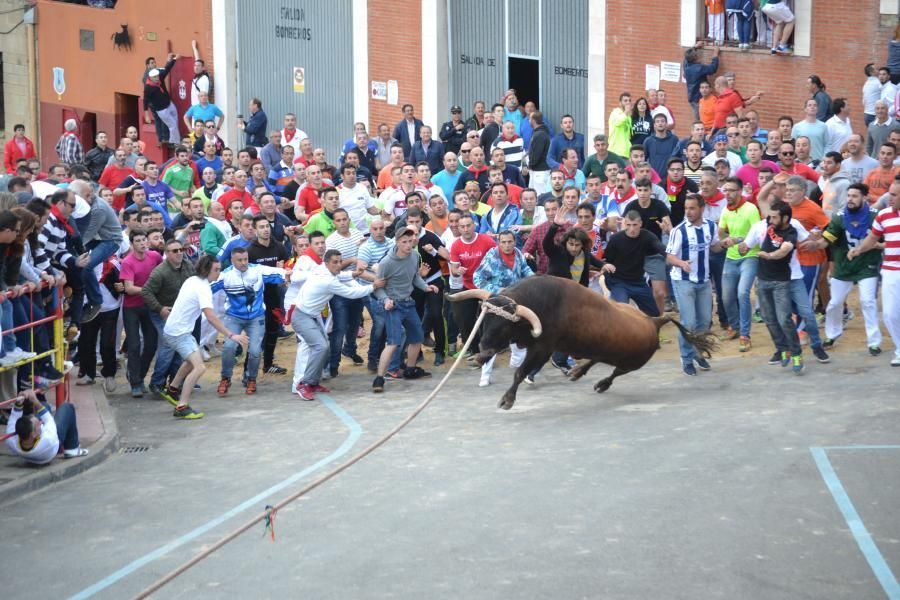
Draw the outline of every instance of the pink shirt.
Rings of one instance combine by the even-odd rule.
[[[130,253],[122,262],[120,273],[120,280],[124,281],[126,280],[131,281],[136,287],[141,287],[145,284],[154,268],[162,262],[162,256],[157,252],[149,249],[145,254],[143,260],[138,260],[134,253]],[[123,307],[128,308],[138,308],[145,306],[143,298],[140,294],[136,295],[131,295],[125,294],[123,301]]]
[[[759,167],[755,167],[749,163],[744,164],[737,172],[736,175],[744,184],[750,184],[754,192],[760,188],[758,178],[760,167],[765,166],[771,168],[774,174],[778,174],[781,170],[774,162],[766,160],[761,160]]]

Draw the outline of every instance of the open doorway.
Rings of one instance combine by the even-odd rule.
[[[508,87],[516,90],[519,103],[524,106],[527,101],[534,101],[537,107],[541,108],[540,99],[540,61],[535,59],[508,57]]]
[[[135,126],[139,128],[142,121],[139,114],[139,107],[138,96],[120,93],[115,93],[115,125],[116,129],[115,136],[110,136],[110,144],[114,143],[118,146],[118,138],[124,137],[126,131],[129,126]]]

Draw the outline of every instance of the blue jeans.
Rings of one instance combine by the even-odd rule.
[[[421,344],[424,338],[422,323],[415,309],[415,303],[412,299],[395,302],[391,310],[385,310],[386,334],[386,344],[402,346],[404,332],[407,344]]]
[[[749,44],[750,42],[752,27],[752,22],[751,17],[745,17],[743,12],[738,12],[736,16],[737,18],[737,24],[739,43],[744,44]]]
[[[723,299],[722,282],[726,252],[722,251],[720,252],[710,252],[709,261],[710,275],[710,279],[715,289],[716,305],[716,313],[720,325],[724,326],[728,324],[728,319]]]
[[[182,362],[182,358],[177,354],[171,346],[165,343],[163,336],[163,328],[165,324],[165,320],[156,312],[151,312],[150,317],[153,324],[157,331],[157,337],[159,341],[157,354],[152,375],[150,381],[151,385],[155,385],[160,387],[165,386],[169,377],[174,377]]]
[[[701,331],[708,330],[711,321],[712,299],[711,285],[709,281],[702,283],[680,280],[676,280],[672,282],[679,311],[679,320],[684,327],[692,331]],[[678,341],[683,365],[692,364],[697,355],[695,347],[685,340],[683,335],[679,334]]]
[[[756,275],[758,264],[758,258],[752,257],[739,260],[726,259],[723,272],[722,285],[723,300],[730,327],[736,331],[742,336],[749,337],[753,310],[750,300],[750,294]]]
[[[98,305],[102,303],[102,298],[99,287],[99,282],[93,270],[117,252],[121,243],[110,241],[100,241],[95,243],[89,244],[90,248],[90,256],[87,264],[82,270],[82,279],[88,302],[94,305]]]
[[[77,426],[75,410],[73,404],[66,402],[58,407],[54,416],[58,439],[61,445],[64,450],[72,450],[77,449],[80,445]]]
[[[43,319],[45,315],[42,303],[42,295],[38,294],[22,295],[12,301],[14,312],[14,322],[23,323],[29,323]],[[47,324],[34,327],[30,330],[26,329],[15,333],[18,347],[28,351],[33,351],[37,353],[42,353],[50,349],[50,345]],[[34,337],[34,345],[32,345],[32,333]]]
[[[363,299],[350,299],[335,295],[330,301],[333,318],[332,330],[329,336],[329,355],[328,366],[332,369],[337,369],[340,363],[342,350],[345,355],[352,356],[357,351],[356,337],[361,321],[361,314]]]
[[[3,335],[2,338],[2,347],[0,347],[0,356],[4,356],[8,352],[14,351],[16,347],[16,334],[12,333],[8,333],[14,326],[14,318],[13,320],[14,307],[11,300],[7,299],[0,304],[0,324],[2,324]]]
[[[610,292],[610,298],[614,301],[627,304],[630,300],[634,300],[640,310],[651,317],[659,316],[658,308],[653,295],[651,287],[644,282],[631,282],[619,279],[611,275],[606,275],[606,284]]]
[[[759,280],[757,290],[760,303],[760,309],[773,342],[778,352],[790,352],[792,356],[798,356],[802,353],[796,329],[792,319],[791,302],[791,281],[777,281]]]
[[[800,265],[803,276],[802,283],[803,281],[804,291],[807,297],[807,303],[810,307],[814,306],[814,302],[819,276],[823,265]],[[795,306],[795,312],[801,320],[798,324],[798,330],[805,326],[804,317],[800,315]]]
[[[226,328],[233,334],[240,334],[242,331],[246,331],[249,341],[247,352],[248,356],[245,371],[245,379],[257,379],[262,347],[262,341],[265,330],[265,320],[264,316],[251,319],[241,319],[226,314],[222,320]],[[232,378],[235,361],[235,354],[238,344],[229,338],[225,341],[222,354],[221,373],[222,378]]]
[[[820,346],[822,342],[820,335],[816,318],[809,300],[809,296],[803,280],[799,279],[791,280],[790,293],[794,311],[800,322],[797,327],[798,331],[802,329],[806,331],[808,335],[810,343],[812,347]]]
[[[369,296],[368,301],[369,310],[372,321],[368,354],[368,364],[377,368],[386,340],[386,320],[385,313],[382,302],[373,296]],[[403,353],[397,350],[393,355],[389,366],[389,370],[393,371],[401,368]],[[405,334],[398,348],[402,349],[405,342]]]

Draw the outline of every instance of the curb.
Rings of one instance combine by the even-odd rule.
[[[56,458],[49,466],[36,469],[34,473],[19,478],[0,486],[0,507],[15,500],[21,500],[24,496],[40,490],[60,481],[66,480],[100,464],[117,450],[119,439],[118,430],[106,397],[101,388],[91,386],[91,394],[104,428],[104,434],[89,447],[90,452],[87,457],[75,459]]]

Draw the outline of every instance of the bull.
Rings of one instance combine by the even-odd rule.
[[[519,282],[497,294],[478,289],[459,292],[447,297],[452,301],[479,299],[486,312],[482,326],[478,362],[483,363],[512,343],[528,349],[523,365],[516,370],[512,384],[499,401],[498,407],[507,410],[515,403],[518,387],[528,374],[546,363],[555,350],[583,360],[567,373],[572,382],[580,379],[598,362],[614,367],[612,374],[593,385],[597,393],[605,392],[616,378],[639,369],[647,363],[659,347],[659,329],[671,321],[691,345],[707,358],[717,346],[717,338],[710,332],[693,333],[672,317],[650,317],[628,304],[613,302],[573,281],[551,276],[533,276]]]

